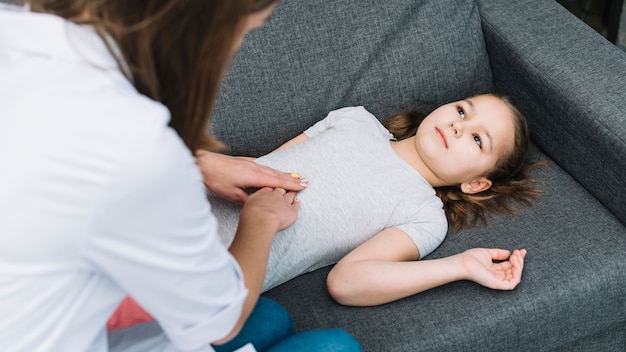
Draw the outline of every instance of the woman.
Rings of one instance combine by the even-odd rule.
[[[0,12],[0,94],[6,99],[0,107],[0,208],[4,217],[0,223],[1,313],[3,320],[0,341],[3,350],[106,350],[105,322],[122,298],[131,293],[158,321],[178,349],[211,349],[210,344],[226,342],[237,334],[257,303],[270,245],[275,233],[295,222],[299,206],[294,191],[304,188],[296,178],[213,154],[215,185],[226,184],[231,195],[240,188],[269,186],[250,196],[243,207],[241,229],[228,252],[216,238],[216,221],[205,198],[203,182],[190,149],[215,147],[219,143],[203,135],[224,70],[246,32],[260,26],[272,11],[276,1],[213,1],[39,0],[29,2],[29,8],[5,7]],[[230,180],[233,170],[245,174]]]

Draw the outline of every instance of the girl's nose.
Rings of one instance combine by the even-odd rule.
[[[463,126],[461,122],[459,121],[455,122],[450,123],[450,127],[452,130],[455,137],[461,137],[462,135],[462,128]]]

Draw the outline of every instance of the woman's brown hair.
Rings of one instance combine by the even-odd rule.
[[[536,182],[527,174],[530,170],[540,165],[540,163],[532,163],[528,161],[529,132],[526,118],[508,97],[489,94],[502,100],[509,108],[514,117],[515,123],[515,132],[514,147],[512,151],[501,158],[498,164],[486,177],[492,181],[492,185],[488,190],[475,194],[467,194],[462,192],[459,186],[439,187],[435,188],[444,205],[444,209],[451,231],[456,232],[474,227],[479,220],[487,225],[486,212],[494,212],[509,215],[517,215],[517,211],[511,201],[515,201],[529,205],[533,204],[534,199],[540,196],[541,192],[536,186]],[[385,127],[399,140],[415,136],[418,127],[427,114],[413,111],[399,114],[384,122]]]
[[[109,48],[121,67],[127,66],[129,78],[139,92],[167,106],[171,114],[170,126],[175,129],[190,150],[194,151],[200,148],[214,150],[222,146],[220,142],[208,135],[208,122],[215,103],[223,76],[232,56],[236,38],[243,29],[246,16],[275,4],[279,0],[148,0],[144,1],[124,0],[31,0],[30,4],[32,11],[52,13],[77,23],[91,25],[102,38],[111,37],[120,49],[121,57],[117,57],[114,50]]]

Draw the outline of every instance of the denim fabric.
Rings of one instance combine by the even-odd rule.
[[[233,351],[251,342],[257,351],[263,351],[285,339],[295,334],[295,328],[288,312],[279,304],[261,296],[250,316],[242,328],[241,332],[232,340],[226,344],[218,346],[213,346],[216,352],[228,352]]]
[[[231,352],[249,343],[253,345],[258,352],[284,352],[299,351],[304,352],[308,351],[349,352],[362,350],[359,343],[351,336],[344,331],[339,329],[318,330],[296,333],[293,323],[289,314],[280,304],[266,298],[261,297],[239,335],[228,343],[220,346],[214,346],[216,352]]]
[[[339,329],[325,329],[323,330],[317,330],[307,331],[293,335],[269,349],[267,352],[291,352],[295,351],[302,352],[358,352],[363,350],[357,341],[353,337],[343,330]]]

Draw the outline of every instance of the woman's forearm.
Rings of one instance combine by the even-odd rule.
[[[229,250],[238,263],[244,275],[244,280],[248,293],[239,320],[229,335],[219,342],[226,342],[237,334],[249,316],[256,304],[263,286],[270,249],[276,233],[288,227],[295,222],[299,207],[299,203],[294,192],[287,192],[283,189],[264,188],[251,195],[240,212],[239,223],[235,236]]]
[[[407,261],[399,262],[375,260],[363,260],[337,264],[330,273],[327,281],[329,292],[340,304],[356,306],[369,306],[383,304],[425,291],[429,289],[466,278],[461,256],[457,255],[440,259],[420,261]]]
[[[225,338],[215,342],[216,346],[227,342],[237,335],[251,313],[255,306],[261,291],[265,274],[269,253],[274,235],[276,232],[276,226],[267,221],[260,221],[256,223],[247,222],[243,219],[239,224],[236,235],[229,249],[229,251],[237,261],[243,274],[246,287],[248,291],[239,319],[232,331]]]
[[[265,275],[270,250],[273,239],[276,232],[276,225],[266,219],[262,219],[253,223],[240,222],[235,238],[229,249],[239,264],[244,275],[246,286],[249,292],[244,308],[244,312],[251,312],[261,291]]]

